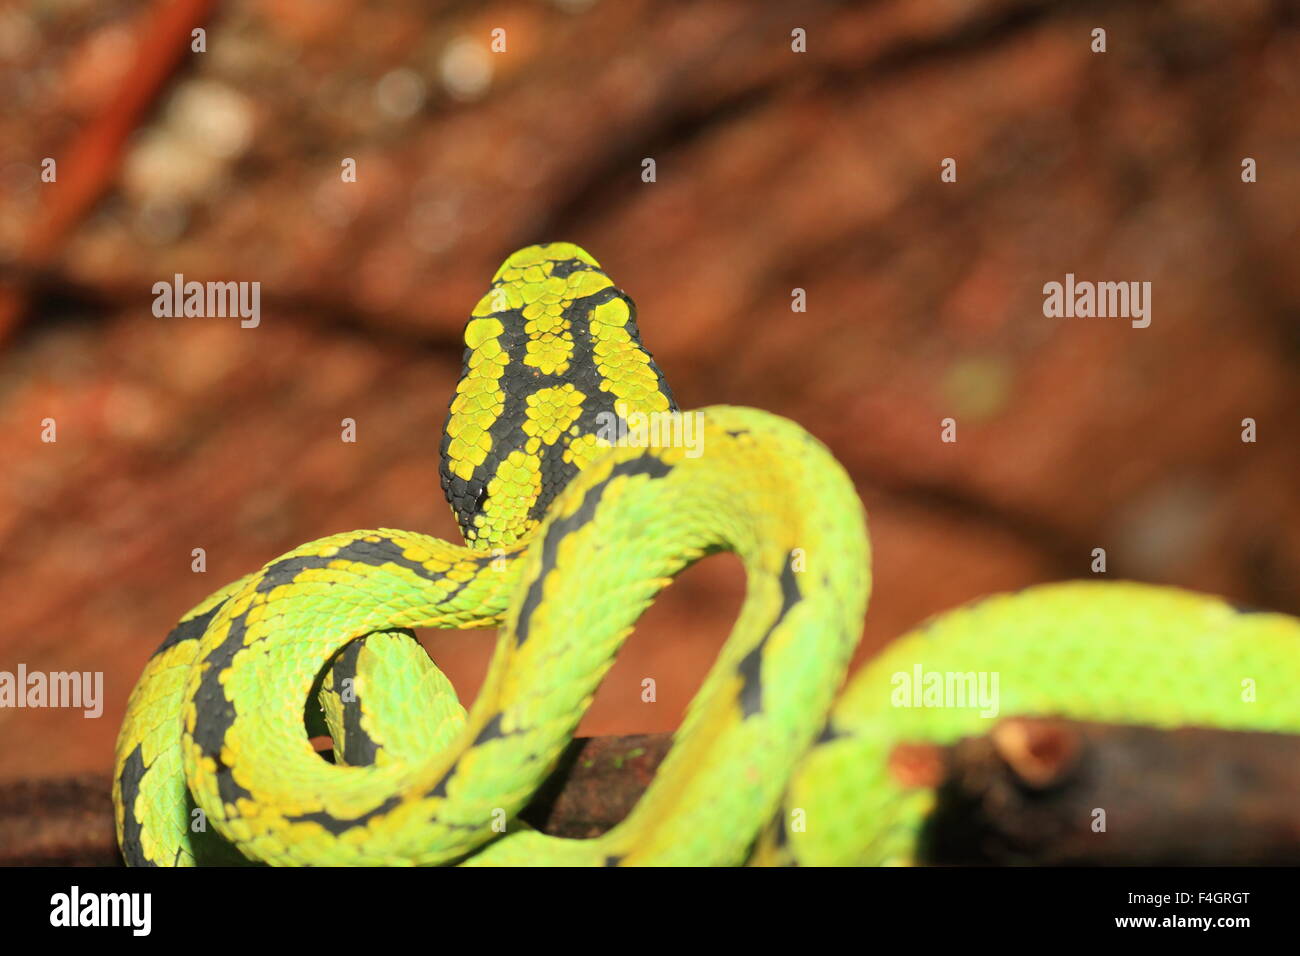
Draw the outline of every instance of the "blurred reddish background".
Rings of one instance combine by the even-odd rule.
[[[460,328],[503,256],[530,241],[563,239],[584,245],[639,304],[641,330],[684,408],[724,402],[760,406],[799,421],[826,442],[854,476],[872,519],[876,583],[859,660],[931,613],[994,590],[1088,574],[1092,548],[1107,548],[1110,574],[1216,591],[1248,603],[1300,613],[1299,397],[1300,24],[1288,4],[967,2],[781,3],[520,2],[479,4],[62,0],[0,10],[0,670],[103,670],[107,703],[98,721],[71,710],[0,710],[0,780],[106,770],[127,696],[147,657],[181,614],[212,590],[302,542],[343,529],[389,526],[457,536],[437,482],[437,438],[461,361]],[[642,621],[582,727],[587,734],[672,728],[729,627],[744,585],[734,560],[718,556],[684,574]],[[1152,323],[1043,317],[1042,286],[1070,272],[1084,279],[1152,282]],[[173,277],[262,282],[261,326],[220,318],[154,318],[151,286]],[[423,634],[466,697],[476,692],[491,646],[490,633]],[[193,23],[206,24],[206,53],[189,52]],[[640,702],[641,677],[657,678],[659,702]],[[941,418],[958,420],[958,442],[939,441]],[[357,444],[339,441],[341,419],[357,420]],[[1242,418],[1258,421],[1259,442],[1241,443]],[[957,183],[939,182],[944,157],[958,160]],[[1259,182],[1241,182],[1242,158],[1258,161]],[[1090,51],[1093,28],[1107,29],[1108,52]],[[58,182],[41,182],[43,158],[58,160]],[[793,288],[807,290],[807,313],[791,313]],[[44,418],[57,420],[57,444],[40,441]],[[791,52],[793,28],[807,30],[807,53]],[[356,159],[357,183],[340,181],[343,158]],[[207,573],[190,571],[196,547],[207,549]],[[645,157],[657,160],[657,182],[640,180]],[[490,52],[493,29],[505,29],[506,52]]]

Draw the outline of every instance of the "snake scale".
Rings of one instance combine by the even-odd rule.
[[[148,663],[130,699],[117,746],[113,793],[119,842],[130,865],[183,865],[259,861],[274,864],[876,864],[917,862],[919,833],[934,798],[928,790],[905,789],[885,771],[890,749],[900,741],[950,742],[988,730],[989,718],[972,706],[899,705],[899,674],[997,674],[1001,714],[1046,714],[1113,722],[1300,732],[1300,622],[1283,614],[1239,612],[1222,600],[1176,589],[1119,582],[1050,584],[984,599],[928,621],[863,668],[836,699],[862,628],[871,578],[865,516],[852,482],[826,449],[796,424],[755,409],[719,406],[682,414],[638,333],[633,304],[585,251],[569,243],[525,247],[508,258],[466,324],[464,365],[442,438],[442,483],[467,544],[387,528],[338,534],[299,547],[213,594],[185,615]],[[541,834],[515,819],[564,749],[621,644],[657,592],[690,563],[721,549],[737,553],[747,573],[746,597],[729,638],[693,701],[654,780],[628,818],[599,838],[573,841]],[[481,692],[468,714],[409,629],[500,625],[495,653]],[[636,440],[638,422],[699,414],[699,454],[676,443],[623,440],[603,427],[613,420]],[[329,733],[333,760],[315,752],[310,737]]]

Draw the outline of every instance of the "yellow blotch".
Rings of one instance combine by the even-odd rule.
[[[543,389],[529,395],[526,400],[526,419],[522,426],[525,433],[531,437],[538,437],[545,445],[552,445],[578,420],[585,395],[575,389],[571,382],[561,386]]]
[[[626,303],[617,297],[592,309],[589,328],[593,343],[593,353],[598,371],[602,378],[602,388],[627,403],[630,411],[652,412],[669,410],[668,398],[659,390],[657,375],[651,367],[649,354],[634,342],[625,327],[631,313]]]
[[[621,331],[630,316],[630,311],[625,301],[621,298],[614,298],[602,303],[592,310],[591,319],[593,326],[615,326]]]
[[[534,245],[519,250],[509,256],[502,265],[494,277],[494,281],[502,278],[506,278],[505,273],[510,272],[516,273],[542,262],[547,257],[542,246]]]
[[[490,339],[494,339],[500,336],[504,330],[501,320],[494,318],[476,318],[467,323],[464,334],[465,344],[472,349],[477,349],[485,342]]]
[[[528,512],[541,491],[540,460],[538,456],[515,450],[498,464],[496,474],[489,482],[483,511],[476,522],[475,540],[502,546],[512,544],[534,527],[538,521],[528,519]]]
[[[525,309],[524,313],[528,320],[525,324],[525,330],[529,337],[525,352],[524,365],[536,368],[544,374],[562,374],[568,370],[574,349],[573,338],[561,316],[557,302],[549,305],[537,303]]]
[[[504,408],[504,394],[498,386],[509,359],[498,340],[504,328],[500,320],[493,318],[475,318],[467,324],[463,340],[471,350],[467,373],[457,385],[457,392],[451,404],[447,433],[450,440],[447,453],[449,470],[458,477],[468,480],[476,468],[484,462],[492,446],[488,430]]]
[[[603,455],[610,446],[608,441],[591,433],[587,433],[574,438],[565,449],[563,456],[564,461],[575,465],[582,471]]]
[[[569,274],[567,282],[567,291],[569,296],[574,299],[586,297],[613,285],[612,280],[602,272],[580,271]]]
[[[578,259],[587,263],[598,269],[600,265],[591,255],[579,246],[565,242],[557,242],[546,245],[542,249],[543,255],[550,259],[559,261],[571,259]]]
[[[474,307],[471,313],[471,317],[482,317],[489,316],[497,311],[496,306],[500,303],[501,295],[494,288],[483,296]]]

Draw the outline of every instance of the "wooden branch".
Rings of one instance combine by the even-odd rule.
[[[1201,729],[1169,730],[1012,717],[996,725],[987,736],[963,740],[951,747],[901,743],[891,755],[890,772],[905,785],[938,789],[938,805],[926,825],[922,860],[937,864],[1300,864],[1300,736]],[[555,772],[519,816],[547,834],[586,839],[601,834],[627,816],[671,746],[670,733],[576,739],[564,753]],[[109,778],[93,775],[69,779],[12,783],[0,787],[0,865],[115,865],[121,862],[114,842]]]
[[[904,784],[938,788],[938,805],[927,823],[921,858],[938,864],[1126,865],[1295,865],[1300,862],[1300,736],[1205,729],[1170,730],[1014,717],[1000,723],[985,737],[966,739],[949,748],[902,744],[891,756],[891,771]]]
[[[122,864],[115,842],[110,778],[99,775],[86,775],[73,778],[16,782],[0,785],[0,866],[84,865],[109,866]],[[591,837],[603,832],[623,818],[638,799],[670,746],[671,734],[658,734],[576,739],[563,754],[556,771],[521,814],[521,818],[550,834],[568,837]]]
[[[113,866],[122,864],[115,842],[110,780],[106,776],[85,775],[72,778],[13,782],[0,787],[0,866]]]
[[[522,819],[549,834],[572,838],[588,838],[600,835],[626,817],[652,779],[659,764],[668,753],[673,735],[669,733],[575,739],[562,757],[555,771],[521,814]]]

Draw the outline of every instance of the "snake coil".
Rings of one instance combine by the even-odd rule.
[[[898,740],[949,742],[987,727],[987,708],[899,699],[900,678],[919,673],[998,676],[1000,712],[1173,726],[1186,724],[1300,731],[1300,622],[1280,614],[1240,614],[1216,598],[1137,584],[1067,583],[996,596],[938,617],[892,645],[834,700],[861,632],[870,583],[866,519],[851,481],[825,448],[794,423],[754,409],[714,407],[682,414],[639,335],[632,302],[578,246],[558,243],[521,249],[506,260],[466,325],[464,367],[443,433],[441,482],[467,542],[462,546],[413,532],[384,529],[337,534],[301,546],[213,594],[185,615],[151,658],[131,697],[117,745],[113,792],[119,843],[132,865],[190,865],[250,860],[279,864],[821,864],[913,862],[931,795],[902,788],[884,772],[888,751]],[[559,758],[623,640],[656,594],[685,566],[719,549],[735,551],[747,571],[747,595],[730,636],[693,702],[651,786],[626,820],[596,840],[566,840],[537,833],[514,819]],[[411,628],[501,626],[489,674],[469,713],[411,634]],[[313,751],[311,735],[333,738],[333,763]],[[662,441],[699,424],[694,442]],[[1244,700],[1244,680],[1259,681],[1258,698]]]

